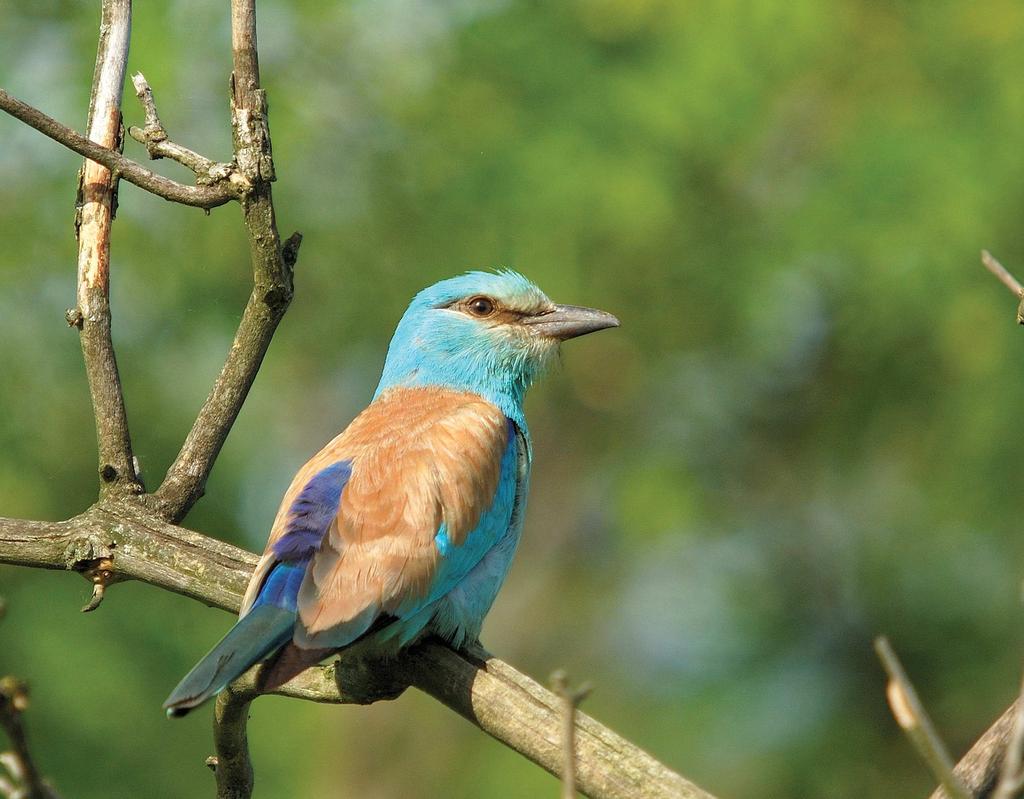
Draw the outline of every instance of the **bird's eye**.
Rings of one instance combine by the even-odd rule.
[[[476,296],[467,301],[466,305],[468,312],[477,317],[483,318],[491,315],[495,309],[494,303],[490,298],[483,296]]]

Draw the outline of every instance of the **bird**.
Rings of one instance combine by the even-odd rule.
[[[458,648],[478,640],[483,622],[508,572],[521,534],[530,478],[532,444],[523,409],[524,394],[558,355],[560,342],[620,324],[613,314],[587,307],[555,304],[531,280],[512,270],[470,272],[435,283],[416,294],[401,318],[389,346],[379,383],[368,407],[299,470],[284,495],[265,547],[245,592],[238,621],[178,685],[163,704],[168,716],[182,716],[212,697],[257,662],[266,662],[258,676],[260,691],[271,692],[307,668],[365,638],[383,652],[395,652],[430,633]]]

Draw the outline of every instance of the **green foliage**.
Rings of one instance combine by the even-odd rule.
[[[1024,384],[1012,299],[977,264],[984,246],[1024,273],[1020,212],[1024,171],[1018,134],[1024,120],[1024,9],[1016,2],[677,2],[633,0],[273,3],[261,5],[261,63],[271,102],[281,230],[305,233],[294,302],[190,526],[257,549],[292,472],[368,401],[394,321],[419,287],[467,268],[513,265],[559,300],[605,307],[622,317],[623,329],[567,345],[563,365],[530,398],[537,462],[523,551],[484,633],[492,649],[540,678],[558,666],[598,686],[584,708],[720,796],[893,797],[926,793],[931,781],[889,718],[869,638],[888,632],[952,747],[961,751],[1010,700],[1019,682],[1021,538],[1015,533],[1024,480],[1017,430]],[[143,586],[117,585],[98,614],[77,615],[89,586],[68,575],[1,569],[0,591],[8,600],[0,667],[32,678],[31,728],[43,767],[70,796],[195,796],[210,792],[208,719],[165,722],[158,705],[175,681],[230,623],[225,615]],[[66,518],[94,497],[93,435],[78,343],[61,318],[74,299],[73,204],[77,158],[9,119],[0,119],[0,411],[0,513]],[[137,449],[150,487],[158,483],[218,370],[249,288],[247,254],[236,207],[217,208],[209,218],[122,185],[113,256],[115,333]],[[555,796],[555,782],[424,697],[408,695],[391,705],[337,709],[269,699],[255,704],[251,735],[261,796]],[[228,20],[223,3],[137,4],[131,68],[145,71],[172,137],[214,158],[227,159]],[[0,85],[71,125],[83,127],[99,11],[76,3],[14,1],[0,29]],[[142,121],[129,91],[126,120]],[[184,180],[179,167],[159,163],[153,168]]]

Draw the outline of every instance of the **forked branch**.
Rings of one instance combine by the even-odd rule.
[[[157,174],[131,159],[124,156],[118,151],[93,142],[39,110],[0,89],[0,109],[69,149],[104,166],[125,180],[154,195],[175,203],[207,209],[218,207],[238,198],[238,191],[229,183],[222,182],[206,186],[192,186],[183,184]]]

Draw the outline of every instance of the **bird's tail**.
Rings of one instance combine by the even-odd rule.
[[[284,645],[292,637],[296,616],[295,610],[264,603],[256,607],[237,622],[218,644],[183,678],[164,703],[168,716],[177,717],[182,716],[219,692],[251,666]]]

